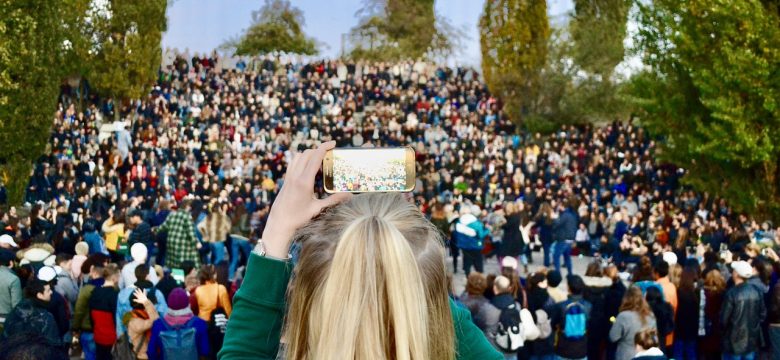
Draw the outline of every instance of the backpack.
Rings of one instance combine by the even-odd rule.
[[[521,307],[516,303],[514,303],[501,310],[497,332],[495,338],[495,342],[498,348],[505,352],[514,352],[524,346],[525,336],[523,327],[521,325],[521,317],[519,309]]]
[[[127,333],[125,332],[120,336],[112,349],[111,354],[114,360],[137,360],[137,355],[141,348],[144,342],[143,338],[135,347],[134,347]]]
[[[216,354],[222,347],[224,340],[225,333],[227,328],[228,320],[227,315],[224,309],[219,303],[219,293],[220,289],[218,286],[217,295],[217,302],[216,300],[217,307],[211,312],[207,330],[212,352]]]
[[[192,326],[197,316],[193,316],[186,324],[178,327],[172,327],[164,320],[162,320],[165,330],[160,332],[160,338],[162,346],[163,359],[170,360],[174,359],[179,360],[198,360],[198,352],[196,342],[196,329]]]
[[[574,341],[582,339],[585,336],[587,327],[587,316],[583,305],[578,302],[571,302],[566,307],[564,311],[564,322],[563,335],[567,340]]]
[[[540,335],[540,331],[534,322],[533,317],[530,311],[526,307],[520,311],[521,325],[523,329],[523,333],[526,341],[532,341],[538,339]]]

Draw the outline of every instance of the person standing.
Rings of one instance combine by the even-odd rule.
[[[56,322],[53,316],[47,309],[53,292],[50,285],[44,281],[35,279],[30,281],[25,288],[25,299],[19,302],[17,306],[11,311],[6,320],[4,333],[0,335],[0,340],[5,339],[13,335],[24,334],[43,336],[49,345],[57,347],[62,347],[62,351],[64,352],[63,342],[58,330]]]
[[[143,213],[139,210],[133,210],[129,216],[129,221],[132,228],[128,241],[128,245],[132,250],[133,244],[140,243],[146,247],[148,255],[145,260],[146,264],[149,265],[151,256],[154,252],[154,238],[149,224],[143,220]]]
[[[670,263],[662,259],[657,262],[654,268],[654,275],[655,281],[661,288],[666,302],[668,302],[671,306],[676,319],[678,303],[677,289],[674,283],[670,279]],[[667,334],[665,339],[661,339],[661,341],[665,342],[666,348],[671,348],[674,343],[674,332]]]
[[[191,204],[190,199],[184,199],[179,209],[167,217],[165,221],[157,230],[167,232],[167,241],[166,266],[170,268],[180,268],[183,261],[192,261],[198,267],[200,262],[198,254],[201,245],[195,236],[192,218],[190,214]]]
[[[756,354],[759,348],[761,339],[761,325],[767,314],[762,292],[747,282],[755,274],[752,267],[747,261],[737,261],[731,264],[733,271],[732,276],[734,283],[734,287],[727,291],[724,298],[720,318],[723,331],[723,360],[751,360],[756,358]]]
[[[698,265],[687,265],[683,270],[677,291],[678,301],[678,309],[675,323],[674,354],[674,359],[679,360],[689,359],[692,360],[697,360],[697,344],[699,335],[700,321],[700,302],[701,290],[699,286],[699,269]]]
[[[646,329],[651,329],[655,330],[657,328],[656,321],[651,308],[644,298],[641,289],[635,286],[631,286],[627,291],[620,308],[620,312],[614,322],[609,332],[609,338],[611,342],[617,343],[616,360],[629,360],[633,358],[636,353],[635,336],[637,333]]]
[[[512,202],[507,202],[505,207],[506,213],[506,222],[503,226],[504,231],[501,246],[499,250],[499,258],[500,260],[506,257],[512,257],[517,259],[523,264],[525,272],[528,273],[528,262],[526,258],[520,255],[524,252],[525,243],[521,232],[522,222],[521,212],[517,210],[519,206]]]
[[[564,301],[556,304],[551,309],[551,326],[557,333],[557,342],[555,348],[555,353],[559,359],[587,359],[588,343],[587,325],[592,309],[592,305],[582,297],[586,286],[582,278],[577,275],[569,275],[567,279],[569,294],[568,298]]]
[[[118,289],[116,288],[120,274],[118,269],[115,264],[110,264],[103,269],[103,277],[104,281],[102,287],[96,287],[92,292],[88,304],[92,321],[93,332],[96,349],[96,360],[111,360],[112,356],[111,351],[117,339],[116,327],[114,317],[117,310],[117,305]]]
[[[227,209],[229,205],[226,202],[221,204],[215,204],[209,207],[209,212],[204,221],[199,223],[197,227],[203,237],[204,242],[208,243],[211,253],[210,264],[218,264],[223,261],[225,254],[225,242],[231,230],[231,220],[227,214]]]
[[[554,240],[553,249],[553,261],[556,270],[560,272],[561,265],[559,260],[563,256],[568,276],[573,274],[571,258],[572,246],[576,237],[577,227],[577,217],[575,210],[577,201],[575,197],[571,197],[564,207],[562,204],[560,216],[552,215],[555,217],[553,225]]]
[[[13,270],[15,255],[10,250],[0,249],[0,334],[3,333],[4,324],[8,315],[21,300],[22,296],[21,284],[20,280]]]
[[[146,295],[146,290],[142,288],[137,288],[130,297],[132,305],[132,311],[125,314],[122,320],[127,329],[131,347],[138,350],[136,354],[138,360],[144,360],[148,359],[147,351],[150,335],[150,331],[155,321],[159,318],[159,314],[155,308],[154,304]]]
[[[483,239],[490,233],[477,217],[481,212],[479,206],[475,205],[469,206],[464,204],[461,209],[461,215],[455,223],[455,236],[458,248],[463,251],[463,269],[465,274],[469,274],[473,266],[477,272],[484,272],[482,249],[484,245]]]

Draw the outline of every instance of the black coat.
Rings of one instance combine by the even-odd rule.
[[[550,296],[546,289],[538,288],[527,291],[528,303],[528,308],[534,318],[534,321],[539,321],[536,317],[536,311],[541,309],[547,312],[549,319],[550,311],[554,306],[554,302]],[[547,339],[538,339],[533,341],[529,341],[525,344],[530,354],[535,356],[552,355],[554,352],[554,341],[555,335],[551,334]]]
[[[504,234],[499,252],[499,256],[505,257],[507,256],[512,257],[516,257],[520,255],[525,245],[519,228],[522,224],[520,213],[516,213],[506,217],[506,222],[503,226]]]
[[[660,339],[665,339],[666,336],[673,331],[675,327],[674,316],[674,312],[670,304],[664,301],[649,303],[656,320],[657,331]],[[660,347],[665,350],[665,341],[661,341]]]
[[[726,293],[721,311],[721,323],[723,330],[723,353],[739,355],[757,351],[762,344],[761,324],[765,318],[767,313],[762,292],[756,287],[746,282],[732,288]]]
[[[33,300],[24,299],[16,306],[8,316],[5,323],[4,331],[0,338],[5,339],[9,335],[27,333],[42,335],[51,345],[58,346],[62,346],[62,339],[60,335],[54,318],[50,312],[45,309],[45,305]]]
[[[679,339],[688,341],[697,340],[698,336],[699,320],[699,290],[690,291],[678,290],[678,302],[677,315],[675,323],[675,339]]]
[[[606,313],[606,301],[612,283],[611,279],[603,277],[586,277],[582,277],[586,285],[583,295],[584,299],[592,304],[592,309],[587,326],[588,336],[588,358],[595,359],[599,358],[601,352],[602,344],[606,343],[609,327],[609,317]]]

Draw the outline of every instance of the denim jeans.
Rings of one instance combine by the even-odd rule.
[[[84,355],[85,360],[96,360],[96,346],[94,340],[94,334],[91,332],[81,332],[79,339]]]
[[[225,246],[224,242],[214,242],[209,244],[211,250],[211,254],[210,258],[212,264],[219,264],[224,260],[225,256]]]
[[[697,342],[694,340],[680,340],[678,339],[674,341],[673,347],[674,359],[677,360],[685,360],[683,359],[697,360]]]
[[[234,279],[235,272],[239,265],[239,261],[242,253],[248,261],[250,254],[252,250],[252,246],[249,242],[248,239],[236,236],[231,235],[232,240],[231,249],[232,250],[229,269],[229,279]]]
[[[568,271],[567,275],[573,275],[571,258],[572,246],[572,241],[557,241],[553,243],[553,260],[555,268],[559,273],[561,268],[560,263],[560,257],[562,256],[564,259],[565,265]]]
[[[543,250],[543,254],[544,260],[543,258],[543,263],[545,267],[549,267],[551,264],[552,253],[551,250],[553,243],[543,243],[542,246]]]
[[[723,360],[755,360],[756,358],[756,352],[746,354],[742,355],[735,355],[723,353]]]

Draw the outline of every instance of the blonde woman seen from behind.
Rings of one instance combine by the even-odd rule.
[[[233,311],[220,359],[256,358],[275,359],[279,350],[280,338],[284,338],[284,353],[279,357],[287,359],[405,359],[412,360],[435,359],[502,359],[470,319],[468,310],[455,307],[448,296],[443,242],[440,233],[414,206],[398,194],[333,195],[325,199],[316,199],[313,192],[314,180],[326,151],[335,147],[334,141],[296,155],[288,168],[285,184],[273,205],[262,239],[251,255],[242,287],[235,296]],[[296,265],[288,261],[288,251],[293,239],[303,245]]]

